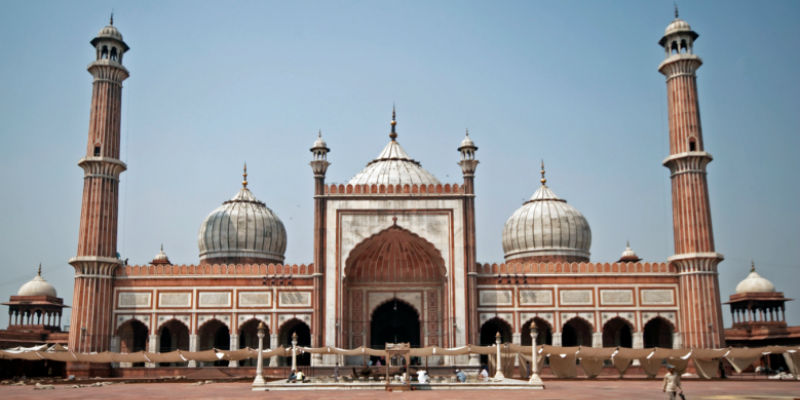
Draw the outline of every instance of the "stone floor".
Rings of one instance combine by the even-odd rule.
[[[487,399],[504,400],[527,399],[651,399],[666,398],[661,391],[661,380],[545,380],[546,389],[542,391],[509,390],[505,391],[467,390],[395,392],[369,391],[327,391],[251,392],[249,383],[230,382],[201,384],[193,383],[119,383],[106,386],[95,386],[74,388],[69,385],[55,385],[55,389],[35,390],[33,386],[0,386],[0,399],[110,399],[119,400],[144,398],[149,400],[182,398],[189,399],[243,399],[254,398],[307,400],[346,399],[350,400],[363,399],[373,400],[378,396],[386,397],[390,400],[421,399],[441,400],[446,399]],[[729,400],[760,399],[800,399],[800,381],[739,380],[735,381],[688,381],[683,384],[687,399]]]

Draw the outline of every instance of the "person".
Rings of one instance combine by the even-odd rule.
[[[668,372],[665,376],[663,382],[663,386],[662,391],[668,393],[668,399],[673,400],[677,399],[678,393],[683,394],[683,392],[680,381],[680,375],[676,371],[675,366],[668,364],[667,366]]]
[[[292,369],[289,376],[287,380],[287,383],[295,383],[297,379],[296,370]]]
[[[296,380],[302,383],[306,382],[305,381],[305,376],[303,372],[301,371],[297,371],[296,376]]]
[[[467,378],[466,374],[462,371],[460,369],[456,368],[454,372],[459,383],[465,383]]]
[[[429,383],[429,378],[426,370],[418,370],[417,373],[418,376],[417,379],[420,384],[425,384]]]
[[[479,374],[481,381],[486,382],[488,382],[489,378],[489,375],[487,367],[484,365],[482,366]]]
[[[338,382],[340,377],[339,372],[339,365],[338,360],[335,364],[334,371],[334,375],[333,377],[335,382]]]

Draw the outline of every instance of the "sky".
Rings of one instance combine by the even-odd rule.
[[[242,163],[247,162],[251,191],[281,217],[288,232],[287,263],[312,262],[313,186],[309,149],[320,129],[330,148],[327,183],[345,183],[387,144],[392,104],[397,106],[399,143],[443,183],[461,183],[458,148],[466,128],[479,148],[476,181],[477,252],[479,262],[503,262],[501,235],[505,221],[538,187],[540,159],[546,163],[548,186],[584,214],[592,228],[591,261],[617,261],[627,241],[644,261],[664,262],[673,252],[669,174],[661,164],[669,152],[665,80],[656,68],[665,55],[657,43],[673,16],[673,1],[340,1],[81,1],[7,1],[0,3],[0,211],[0,299],[4,300],[35,275],[38,263],[68,305],[72,303],[73,268],[66,262],[76,254],[83,174],[76,162],[85,154],[92,80],[85,68],[95,57],[89,42],[108,21],[110,13],[131,49],[123,59],[131,77],[124,82],[122,116],[122,159],[129,166],[120,183],[119,253],[132,264],[149,264],[162,243],[173,264],[198,263],[197,233],[205,216],[240,189]],[[800,298],[800,187],[798,183],[800,139],[800,1],[679,1],[680,14],[700,35],[694,50],[705,62],[696,74],[705,146],[714,158],[707,171],[716,248],[725,258],[718,270],[723,303],[749,271],[751,262],[789,298]],[[789,302],[786,313],[789,324],[800,325],[800,304]],[[0,327],[7,327],[7,314],[0,311]],[[723,304],[726,326],[730,326],[729,308]]]

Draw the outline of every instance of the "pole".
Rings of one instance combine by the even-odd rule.
[[[496,334],[496,349],[497,353],[496,364],[496,373],[494,377],[495,380],[501,380],[506,379],[502,371],[501,347],[502,340],[499,330]]]
[[[535,388],[540,389],[544,388],[543,382],[538,374],[539,372],[538,368],[537,347],[536,340],[538,336],[538,332],[533,322],[531,322],[531,329],[530,331],[532,347],[532,359],[531,376],[529,380],[530,384],[535,386]]]
[[[263,339],[265,335],[265,326],[263,321],[259,323],[257,331],[258,343],[258,349],[257,362],[256,375],[253,382],[251,386],[253,390],[266,390],[266,385],[263,376]]]
[[[291,367],[293,371],[297,370],[296,354],[297,348],[297,334],[295,331],[292,335],[291,346],[292,344],[292,354]]]

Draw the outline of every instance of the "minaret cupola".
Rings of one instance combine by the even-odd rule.
[[[123,55],[129,48],[127,44],[123,41],[122,35],[119,31],[113,24],[113,14],[112,14],[108,25],[101,29],[95,38],[90,42],[96,49],[96,61],[106,60],[120,64],[122,64]]]

